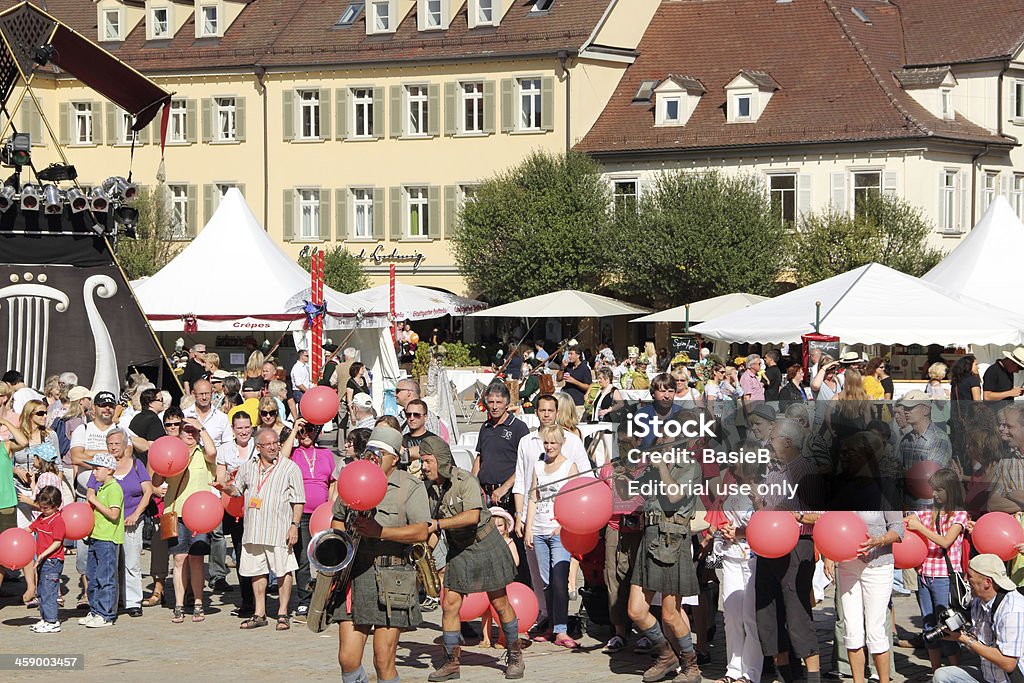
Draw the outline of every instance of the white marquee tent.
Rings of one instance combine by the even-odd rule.
[[[608,297],[575,290],[560,290],[505,304],[472,314],[473,317],[508,317],[531,318],[554,317],[600,317],[648,313],[649,309],[636,306]]]
[[[748,307],[766,300],[768,297],[745,293],[732,293],[706,299],[689,304],[689,322],[694,323],[713,319]],[[687,322],[687,305],[683,305],[631,320],[632,323]]]
[[[446,315],[464,315],[488,308],[486,303],[446,292],[395,282],[395,317],[400,322],[406,320],[415,321],[436,318]],[[386,284],[353,293],[351,297],[359,301],[367,312],[388,314],[390,310],[390,286]]]
[[[821,301],[821,333],[839,336],[843,344],[932,344],[953,345],[984,344],[1015,345],[1024,343],[1023,326],[1015,314],[950,292],[942,288],[876,263],[872,263],[724,316],[693,326],[691,331],[719,340],[731,342],[791,343],[800,341],[801,335],[814,332],[815,303]]]

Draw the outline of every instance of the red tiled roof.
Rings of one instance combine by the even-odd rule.
[[[907,65],[939,65],[1004,59],[1016,53],[1024,43],[1024,0],[891,0],[901,14],[904,34],[905,61]]]
[[[598,121],[576,148],[596,154],[662,150],[698,150],[737,147],[936,137],[983,143],[1012,143],[960,117],[950,122],[933,116],[900,87],[891,72],[902,69],[902,34],[898,8],[883,0],[799,0],[782,5],[761,0],[682,0],[661,5],[638,48],[639,57],[627,70]],[[653,103],[633,104],[631,99],[641,81],[665,78],[670,73],[684,73],[700,79],[707,90],[685,126],[655,127]],[[752,67],[769,74],[779,85],[758,122],[726,124],[725,87],[741,70]],[[870,16],[871,24],[862,23],[851,10],[854,5]]]

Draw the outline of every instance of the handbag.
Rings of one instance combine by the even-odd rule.
[[[160,535],[162,540],[176,539],[178,535],[178,513],[173,510],[165,510],[165,511],[160,517]],[[188,473],[187,466],[180,479],[174,495],[175,504],[185,481],[185,477]],[[190,456],[188,465],[191,465],[192,454]]]
[[[950,607],[964,614],[969,614],[969,609],[972,597],[969,585],[966,581],[962,572],[954,570],[948,554],[948,549],[942,549],[943,556],[946,564],[949,578],[950,588]],[[959,538],[954,542],[961,542]]]

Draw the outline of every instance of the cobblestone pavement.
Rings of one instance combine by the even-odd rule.
[[[114,627],[90,630],[75,623],[84,613],[74,609],[78,580],[73,561],[68,561],[65,596],[68,607],[60,611],[62,633],[36,636],[27,628],[39,618],[37,610],[28,610],[19,604],[24,585],[17,581],[5,581],[0,600],[0,653],[22,655],[84,655],[85,670],[61,673],[0,672],[0,680],[21,681],[47,680],[100,681],[218,681],[339,681],[336,628],[318,636],[309,632],[304,624],[294,623],[288,632],[276,632],[272,625],[249,632],[238,629],[239,620],[228,613],[239,599],[237,587],[223,595],[207,593],[207,619],[202,623],[170,624],[170,608],[148,608],[140,619],[121,614]],[[613,658],[601,653],[602,642],[585,635],[579,651],[567,651],[549,644],[527,644],[527,681],[639,681],[642,670],[650,663],[649,655],[638,655],[627,649]],[[402,637],[398,655],[399,672],[403,681],[425,681],[441,648],[432,642],[440,636],[440,610],[425,613],[425,626]],[[501,650],[478,648],[471,639],[463,654],[462,682],[480,683],[502,679]],[[897,681],[924,681],[930,678],[925,651],[895,648]],[[814,611],[824,671],[831,669],[834,615],[831,593]],[[706,681],[714,681],[724,673],[724,632],[720,614],[712,647],[712,663],[702,668]],[[903,630],[921,626],[914,597],[896,597],[896,621]],[[372,675],[372,654],[368,647],[364,661]],[[277,602],[270,597],[268,614],[276,614]],[[570,613],[576,613],[579,602],[570,605]],[[237,582],[233,569],[228,580]],[[148,567],[148,557],[144,557],[143,567]]]

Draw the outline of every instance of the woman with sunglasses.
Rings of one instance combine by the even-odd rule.
[[[30,473],[34,472],[33,457],[29,452],[29,448],[45,442],[50,443],[56,452],[60,452],[59,443],[56,433],[46,427],[47,407],[41,400],[29,400],[24,406],[21,413],[19,423],[20,430],[28,440],[25,444],[10,444],[10,451],[13,455],[13,461],[16,487],[19,493],[31,494]],[[26,529],[33,519],[31,507],[23,503],[18,506],[18,526]]]
[[[143,607],[150,607],[164,604],[164,583],[167,577],[169,568],[169,557],[167,541],[162,538],[158,528],[151,538],[151,559],[150,574],[153,579],[153,590],[150,596],[141,602]],[[168,406],[163,414],[163,427],[167,436],[179,438],[184,420],[183,411],[177,406]],[[164,498],[167,494],[168,486],[165,481],[158,481],[158,476],[150,470],[152,484],[154,488],[152,497],[156,506],[158,520],[164,511]]]
[[[269,396],[265,396],[259,400],[258,409],[258,422],[253,431],[256,432],[261,428],[272,428],[282,441],[288,437],[287,425],[282,421],[276,401]]]

